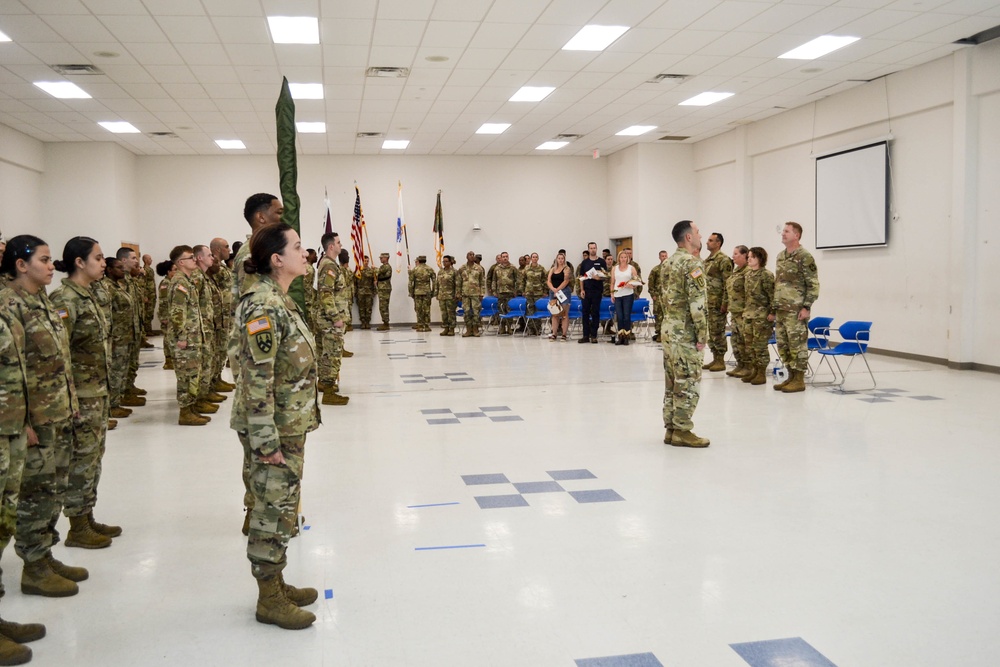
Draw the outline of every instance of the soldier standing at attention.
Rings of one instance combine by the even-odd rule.
[[[319,595],[315,588],[297,588],[284,582],[287,545],[297,521],[306,434],[319,426],[320,414],[317,402],[317,369],[313,336],[306,325],[303,314],[287,293],[291,281],[306,273],[306,254],[296,232],[285,223],[258,228],[251,240],[252,253],[246,271],[258,277],[237,304],[230,356],[240,369],[230,424],[248,455],[247,466],[254,500],[250,516],[247,555],[259,590],[256,608],[256,621],[289,629],[302,629],[315,622],[314,614],[299,608],[314,603]]]
[[[487,295],[495,296],[495,294],[492,290],[495,271],[501,260],[501,254],[497,254],[495,258],[495,262],[490,266],[486,272]]]
[[[169,259],[157,264],[157,273],[162,277],[158,287],[158,317],[160,321],[160,328],[163,334],[163,348],[165,360],[163,370],[174,370],[172,345],[169,328],[169,298],[171,281],[176,271],[175,267]]]
[[[708,327],[705,311],[707,296],[703,265],[698,256],[702,248],[700,232],[693,222],[685,220],[675,224],[671,233],[679,248],[667,261],[666,285],[661,292],[666,302],[661,339],[664,353],[665,389],[663,407],[663,419],[666,430],[664,442],[675,446],[706,447],[711,443],[708,439],[699,437],[693,433],[693,415],[698,403],[703,353],[708,337]]]
[[[516,294],[518,278],[517,270],[510,264],[508,252],[502,252],[500,256],[500,262],[495,268],[491,287],[493,294],[498,300],[497,307],[499,316],[509,313],[509,302]],[[512,335],[513,331],[512,321],[508,319],[500,319],[499,335]]]
[[[649,298],[652,303],[655,320],[655,332],[652,338],[653,342],[660,342],[660,330],[662,326],[664,300],[661,293],[665,285],[666,270],[665,262],[668,256],[667,251],[661,250],[658,255],[660,263],[649,272],[648,278]]]
[[[252,233],[264,225],[280,223],[283,212],[283,207],[280,200],[273,195],[266,193],[258,193],[248,197],[245,203],[243,213],[245,219],[249,225]],[[249,242],[244,242],[235,254],[233,270],[234,274],[234,299],[238,299],[249,285],[245,284],[244,262],[250,254]],[[252,237],[248,234],[247,241]]]
[[[153,348],[153,345],[146,340],[152,329],[152,322],[156,307],[157,294],[154,270],[152,266],[152,257],[148,254],[142,255],[142,269],[141,284],[143,289],[145,300],[145,307],[143,313],[142,343],[141,347],[148,349]]]
[[[54,558],[50,549],[60,541],[55,526],[62,510],[71,456],[74,447],[73,418],[79,415],[79,406],[70,365],[70,353],[62,315],[54,309],[46,294],[45,287],[51,283],[54,269],[48,245],[37,236],[19,235],[11,239],[0,264],[0,272],[14,279],[0,293],[0,300],[5,306],[5,320],[16,321],[24,333],[23,355],[26,372],[26,393],[28,410],[27,447],[17,509],[15,551],[24,562],[21,583],[22,593],[50,597],[63,597],[78,594],[77,581],[85,580],[90,574],[83,568],[67,566]]]
[[[303,279],[303,292],[305,308],[304,316],[308,327],[316,336],[315,322],[316,300],[316,264],[318,257],[314,249],[307,249],[307,271]]]
[[[207,424],[211,419],[195,411],[200,389],[202,329],[197,288],[190,278],[196,269],[194,250],[189,246],[181,245],[173,248],[170,257],[177,270],[171,284],[169,300],[170,304],[169,323],[172,338],[179,416],[178,421],[179,425],[198,426]]]
[[[364,330],[369,330],[372,316],[372,307],[374,299],[376,280],[376,274],[375,270],[371,265],[369,256],[365,255],[363,262],[363,267],[356,279],[356,293],[359,312],[360,328]]]
[[[748,269],[745,274],[744,286],[745,294],[745,308],[743,314],[743,334],[747,351],[749,371],[741,378],[743,382],[755,385],[766,385],[766,369],[770,360],[767,346],[773,326],[774,316],[773,302],[775,281],[772,273],[765,268],[767,260],[767,251],[760,247],[753,247],[748,252]]]
[[[420,332],[430,332],[430,312],[431,302],[435,292],[435,272],[426,263],[426,255],[419,255],[416,260],[417,264],[409,274],[408,287],[409,296],[414,299],[414,306],[417,323],[416,330]]]
[[[104,316],[108,329],[108,338],[107,343],[109,347],[108,354],[110,355],[112,315],[112,303],[110,289],[110,279],[106,277],[105,273],[100,278],[91,283],[89,288]],[[117,425],[117,420],[114,415],[110,415],[110,376],[109,378],[109,417],[107,425],[107,430],[113,430]]]
[[[638,277],[637,279],[641,281],[642,279],[642,273],[641,268],[637,262],[633,258],[633,253],[632,248],[624,248],[628,258],[628,264],[635,269]],[[635,287],[635,294],[636,298],[640,298],[644,286],[640,285]],[[607,263],[609,271],[613,264],[613,261]],[[634,334],[630,337],[634,340]]]
[[[457,303],[459,296],[457,289],[457,273],[454,269],[454,257],[446,255],[442,257],[443,268],[437,274],[436,293],[442,318],[443,330],[440,336],[454,336],[457,318],[456,313]]]
[[[220,321],[221,314],[221,326],[216,333],[216,365],[217,371],[213,386],[213,390],[217,392],[232,392],[236,386],[221,379],[221,372],[227,361],[228,338],[232,325],[232,316],[234,301],[234,274],[227,264],[231,254],[229,243],[225,239],[216,237],[211,241],[210,247],[214,260],[210,278],[214,284],[221,299],[221,313],[216,313],[216,320]]]
[[[727,297],[726,283],[733,270],[733,261],[721,251],[724,241],[723,236],[718,233],[712,233],[706,243],[710,254],[704,261],[708,297],[707,312],[709,331],[709,345],[713,358],[711,362],[703,365],[703,369],[714,372],[725,370],[726,366],[724,359],[727,348],[725,329],[726,325]]]
[[[392,269],[389,263],[389,253],[380,253],[380,260],[381,264],[376,273],[378,303],[382,324],[377,327],[377,331],[388,331],[390,319],[390,300],[392,288],[391,280],[392,278]]]
[[[97,523],[93,517],[104,454],[109,405],[108,399],[110,374],[109,345],[109,324],[89,288],[92,283],[104,276],[105,260],[101,248],[93,238],[77,236],[66,243],[61,261],[54,262],[56,269],[69,274],[51,296],[52,303],[63,320],[68,337],[73,379],[79,401],[79,414],[74,420],[74,444],[69,463],[64,509],[71,526],[65,542],[67,546],[95,549],[107,547],[122,531],[120,527]]]
[[[133,303],[133,341],[130,347],[130,355],[125,390],[126,395],[140,398],[144,406],[146,390],[136,387],[136,382],[139,364],[139,354],[143,340],[143,314],[146,302],[146,298],[142,282],[142,272],[137,254],[130,248],[123,247],[118,250],[117,257],[123,261],[126,271],[124,284],[127,288]]]
[[[133,313],[134,307],[131,295],[126,286],[126,271],[124,262],[116,258],[106,258],[106,269],[112,312],[110,331],[111,376],[110,381],[110,415],[117,419],[127,417],[131,414],[130,407],[139,407],[145,405],[145,397],[125,393],[132,343],[135,334]]]
[[[538,264],[539,257],[538,253],[531,253],[529,257],[529,264],[525,268],[523,274],[523,294],[526,300],[526,316],[535,315],[536,309],[536,302],[546,296],[548,292],[547,285],[547,271]],[[530,335],[541,335],[541,326],[538,319],[528,319],[526,327]]]
[[[221,374],[227,359],[228,337],[231,330],[231,314],[227,309],[225,296],[232,292],[225,292],[216,282],[215,277],[225,265],[214,260],[206,273],[206,281],[211,299],[212,325],[204,334],[212,339],[211,380],[209,384],[210,391],[217,396],[232,391],[236,386],[222,381]]]
[[[350,398],[339,394],[339,377],[345,322],[348,316],[349,305],[346,301],[346,286],[343,273],[336,262],[342,247],[338,234],[334,232],[322,235],[321,243],[324,254],[317,268],[317,296],[319,307],[317,325],[323,338],[319,366],[319,388],[323,393],[322,405],[346,405]]]
[[[727,309],[730,316],[731,344],[737,363],[736,367],[725,374],[728,376],[742,378],[749,370],[746,342],[743,323],[745,306],[745,279],[747,271],[747,258],[748,248],[744,245],[739,245],[734,248],[732,259],[735,267],[726,282]]]
[[[196,267],[190,278],[197,291],[198,312],[201,329],[201,345],[199,351],[201,367],[199,374],[199,395],[194,407],[195,411],[202,415],[213,414],[219,410],[217,403],[224,402],[227,397],[214,391],[212,387],[215,373],[216,353],[216,318],[213,293],[214,286],[207,274],[215,262],[209,248],[204,245],[196,245],[193,249]]]
[[[467,263],[458,272],[458,280],[456,288],[462,299],[466,329],[461,337],[480,337],[480,332],[482,299],[486,289],[485,272],[477,260],[477,255],[470,250],[467,254]]]
[[[788,222],[784,225],[781,237],[784,250],[779,253],[776,264],[774,305],[777,343],[780,357],[789,371],[789,378],[773,388],[788,393],[805,391],[804,378],[808,363],[808,322],[812,305],[818,298],[820,288],[816,263],[811,254],[800,245],[802,228],[797,222]]]
[[[343,247],[338,256],[340,267],[344,275],[347,306],[347,311],[345,323],[346,327],[345,331],[353,331],[353,307],[355,292],[355,276],[349,265],[350,261],[350,253]],[[343,354],[344,358],[352,357],[353,353],[345,349]]]

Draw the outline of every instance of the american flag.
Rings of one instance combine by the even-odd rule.
[[[325,188],[325,202],[326,210],[325,221],[324,234],[332,233],[332,222],[330,204],[328,193]]]
[[[445,252],[445,245],[443,235],[443,217],[441,201],[441,191],[438,191],[435,210],[433,230],[435,234],[434,244],[435,246],[437,264],[439,268],[443,267],[442,259]]]
[[[355,262],[356,272],[360,272],[363,262],[364,253],[363,244],[365,229],[365,222],[361,205],[359,188],[355,184],[356,196],[351,230],[352,246],[352,254]]]
[[[396,233],[396,271],[398,274],[401,270],[403,262],[403,247],[405,232],[405,225],[403,212],[402,193],[401,183],[398,183],[398,190],[397,226]]]

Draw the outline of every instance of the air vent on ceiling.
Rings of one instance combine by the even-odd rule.
[[[179,138],[179,135],[171,131],[156,131],[154,132],[149,132],[147,135],[156,138],[168,138],[170,139]]]
[[[49,67],[61,75],[102,75],[105,73],[94,65],[88,64],[54,64]]]
[[[667,81],[678,83],[687,79],[689,75],[665,73],[661,73],[646,81],[646,83],[660,83]]]
[[[358,132],[356,136],[358,138],[380,138],[384,137],[384,133],[380,132]]]
[[[584,136],[579,134],[566,133],[556,135],[556,140],[565,141],[574,141]]]
[[[379,78],[407,78],[409,73],[409,68],[405,67],[369,67],[366,72],[366,77]]]
[[[664,135],[657,140],[660,141],[671,141],[678,142],[686,140],[690,138],[689,136],[669,135]]]

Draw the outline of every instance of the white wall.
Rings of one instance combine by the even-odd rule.
[[[42,218],[41,203],[42,172],[44,171],[44,146],[41,142],[0,124],[0,199],[3,203],[3,211],[0,215],[0,230],[7,239],[21,233],[32,233],[37,235],[40,222]]]

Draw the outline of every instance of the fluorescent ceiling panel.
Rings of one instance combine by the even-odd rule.
[[[522,86],[508,101],[514,102],[535,102],[540,101],[546,97],[556,89],[552,87]]]
[[[12,40],[11,38],[1,31],[0,32],[0,42],[11,42]]]
[[[485,134],[496,135],[501,134],[509,128],[511,124],[509,123],[484,123],[476,132],[476,134]]]
[[[569,141],[548,141],[536,147],[536,150],[557,150],[569,144]]]
[[[123,121],[112,121],[107,122],[99,122],[98,124],[105,129],[113,133],[140,133],[139,129],[135,127],[130,123]]]
[[[307,134],[308,133],[326,133],[326,122],[296,122],[296,128],[299,133]]]
[[[410,140],[385,140],[382,145],[382,149],[401,150],[407,148]]]
[[[847,36],[824,35],[783,54],[777,57],[784,59],[809,60],[821,57],[855,42],[859,40],[859,37]]]
[[[590,51],[602,51],[629,30],[629,26],[615,26],[587,25],[582,28],[573,38],[562,47],[563,50]]]
[[[221,139],[214,142],[219,146],[219,148],[226,150],[242,150],[246,148],[245,144],[240,140],[231,140]]]
[[[658,126],[640,125],[634,125],[616,133],[616,136],[638,136],[646,133],[656,128]]]
[[[289,83],[290,92],[293,98],[297,100],[312,99],[324,99],[323,83]]]
[[[700,94],[679,103],[682,106],[707,106],[728,98],[734,95],[733,93],[719,92],[705,92]]]
[[[272,39],[275,44],[319,44],[319,36],[318,19],[314,17],[267,16]]]
[[[89,99],[91,96],[75,84],[67,81],[60,81],[52,82],[40,81],[33,84],[54,97],[61,99]]]

